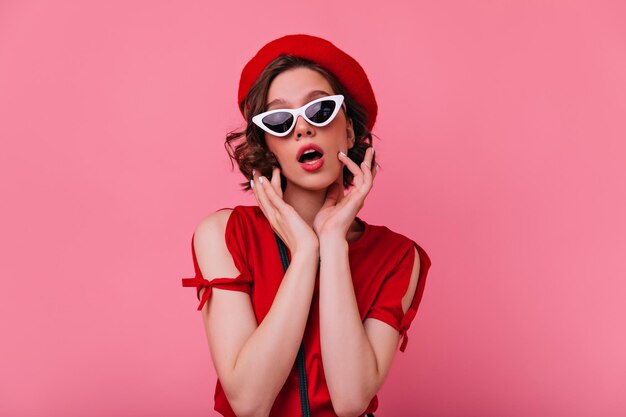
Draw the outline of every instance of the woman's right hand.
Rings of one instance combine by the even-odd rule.
[[[274,166],[271,181],[268,181],[266,177],[260,176],[258,172],[254,172],[252,188],[258,204],[274,230],[289,249],[292,255],[300,251],[313,251],[318,254],[319,248],[319,241],[317,236],[313,229],[304,221],[294,208],[284,201],[281,186],[280,169]]]

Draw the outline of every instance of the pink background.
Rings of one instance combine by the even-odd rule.
[[[0,178],[1,185],[0,406],[1,416],[212,416],[214,376],[194,292],[181,287],[179,278],[193,274],[189,239],[200,218],[221,207],[255,203],[252,197],[237,190],[241,175],[231,171],[223,146],[224,134],[242,123],[235,101],[239,70],[260,46],[279,35],[302,32],[326,37],[358,59],[368,72],[380,104],[376,148],[383,168],[360,216],[374,224],[384,224],[418,241],[434,261],[422,304],[411,329],[407,352],[398,354],[380,397],[379,416],[622,416],[626,414],[626,264],[626,168],[626,8],[621,1],[550,1],[306,2],[110,1],[4,1],[0,2]]]

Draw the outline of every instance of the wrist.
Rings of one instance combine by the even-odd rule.
[[[348,243],[345,234],[334,232],[330,232],[325,234],[320,235],[319,239],[320,243],[320,252],[330,249],[339,249],[344,247],[348,247]]]
[[[317,259],[319,256],[319,245],[310,244],[312,245],[303,246],[296,248],[292,254],[292,258],[300,257],[307,259]]]

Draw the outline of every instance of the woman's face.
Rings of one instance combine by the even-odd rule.
[[[341,110],[327,126],[317,127],[310,124],[299,115],[293,130],[286,137],[277,137],[265,132],[265,138],[267,145],[279,162],[282,174],[287,178],[288,182],[299,187],[312,190],[320,190],[326,188],[336,181],[342,181],[343,164],[339,161],[337,154],[341,151],[347,154],[347,150],[354,145],[354,133],[351,120],[347,120],[345,111]],[[286,108],[298,108],[315,99],[335,94],[326,78],[318,72],[306,67],[300,67],[285,71],[275,77],[270,85],[267,101],[268,105],[267,110]],[[311,170],[311,165],[306,165],[312,160],[304,159],[298,160],[298,155],[306,146],[312,144],[317,145],[323,152],[323,164],[319,169]]]

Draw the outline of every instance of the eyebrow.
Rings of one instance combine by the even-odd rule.
[[[322,90],[314,90],[310,92],[304,97],[304,101],[308,101],[312,99],[332,95],[327,92]],[[266,107],[267,111],[268,110],[273,106],[279,104],[283,104],[287,103],[283,100],[284,99],[278,98],[269,103]]]

